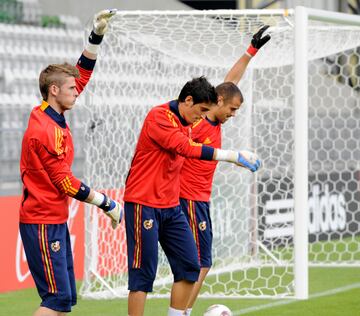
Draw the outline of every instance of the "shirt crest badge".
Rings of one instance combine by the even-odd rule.
[[[51,245],[51,250],[54,252],[58,252],[60,249],[60,241],[54,241],[56,242],[52,242]]]
[[[143,224],[144,228],[147,230],[151,229],[153,226],[153,219],[148,219],[150,220],[145,220]]]

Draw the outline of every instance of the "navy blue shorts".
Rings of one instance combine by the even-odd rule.
[[[189,224],[193,234],[197,248],[198,257],[200,262],[201,267],[211,267],[212,263],[212,239],[213,241],[212,226],[209,207],[210,203],[208,202],[194,201],[180,198],[180,204]]]
[[[188,223],[180,207],[180,205],[172,208],[153,208],[138,204],[125,202],[125,219],[127,240],[129,283],[129,291],[136,291],[151,292],[153,288],[153,284],[156,275],[158,260],[158,241],[167,257],[174,277],[174,282],[185,280],[195,283],[198,279],[200,268],[198,261],[196,246]]]
[[[77,300],[74,270],[70,239],[68,228],[66,223],[62,224],[28,224],[20,223],[20,232],[30,271],[35,282],[39,295],[42,299],[41,306],[60,312],[70,312],[72,306],[76,304]]]

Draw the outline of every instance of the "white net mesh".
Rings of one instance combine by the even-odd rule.
[[[262,158],[263,168],[255,176],[230,164],[220,163],[215,177],[211,205],[214,238],[213,249],[213,266],[204,286],[204,293],[209,296],[290,296],[294,294],[293,252],[294,217],[293,213],[294,79],[293,58],[294,52],[293,15],[277,12],[265,15],[263,11],[228,11],[217,13],[212,12],[148,13],[123,12],[114,17],[101,49],[93,80],[89,86],[86,158],[86,180],[97,188],[107,190],[121,201],[125,180],[143,120],[150,107],[176,98],[182,86],[193,77],[204,75],[215,85],[221,83],[230,67],[244,52],[253,34],[264,24],[270,24],[271,41],[257,54],[239,85],[246,101],[237,115],[223,126],[223,149],[252,149]],[[360,197],[357,188],[360,152],[359,82],[355,75],[359,72],[360,29],[316,22],[309,25],[309,122],[310,254],[313,264],[355,264],[360,262],[359,240],[357,236],[360,220],[359,205]],[[92,208],[86,211],[86,242],[85,279],[81,290],[82,296],[98,298],[127,295],[126,246],[123,222],[119,230],[112,232],[107,220],[98,209]],[[161,251],[154,293],[161,295],[168,293],[172,280],[172,275],[165,257]]]

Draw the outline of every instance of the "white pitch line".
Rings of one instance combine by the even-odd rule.
[[[247,308],[236,311],[233,311],[233,315],[236,316],[251,313],[257,311],[274,307],[279,306],[286,305],[298,302],[300,302],[301,301],[295,299],[293,300],[283,300],[276,302]],[[339,293],[345,292],[350,290],[360,288],[360,283],[353,283],[355,284],[348,285],[346,286],[333,289],[322,292],[316,293],[309,296],[309,299],[313,299],[315,298],[333,295]]]

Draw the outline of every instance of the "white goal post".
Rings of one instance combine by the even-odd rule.
[[[295,225],[294,243],[295,249],[295,297],[301,299],[308,299],[308,223],[309,219],[308,206],[308,198],[309,194],[308,185],[308,167],[309,161],[308,154],[309,150],[308,137],[308,60],[309,56],[308,49],[309,44],[308,39],[309,25],[309,21],[322,21],[328,23],[332,23],[346,25],[350,25],[360,27],[360,16],[353,16],[346,14],[312,9],[299,6],[295,10],[295,90],[294,88],[295,96],[295,166],[294,203]]]
[[[360,180],[360,119],[360,83],[357,74],[360,57],[360,17],[298,7],[294,10],[145,11],[121,11],[112,19],[110,28],[104,39],[93,77],[84,100],[87,116],[85,176],[87,181],[118,200],[122,199],[125,181],[140,129],[146,114],[151,107],[176,98],[182,86],[193,77],[204,75],[215,85],[221,83],[230,67],[244,53],[252,35],[264,24],[270,24],[271,41],[261,49],[252,61],[239,85],[245,100],[238,114],[223,126],[223,148],[228,149],[247,149],[257,152],[263,162],[263,168],[254,175],[229,164],[219,164],[214,181],[211,203],[211,212],[214,238],[213,247],[213,266],[205,282],[202,295],[206,297],[285,297],[303,299],[308,298],[308,266],[360,265],[360,194],[356,183]],[[87,206],[85,213],[85,276],[80,292],[85,298],[107,298],[127,296],[127,266],[124,222],[117,231],[112,231],[106,217],[96,208]],[[160,251],[154,296],[168,296],[172,277],[165,255]]]

